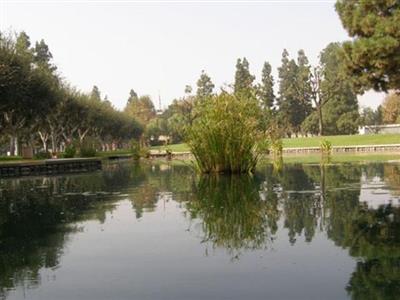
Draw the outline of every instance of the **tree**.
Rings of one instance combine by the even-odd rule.
[[[383,120],[386,124],[390,124],[399,123],[400,121],[400,95],[393,92],[391,93],[385,98],[383,104],[382,103]]]
[[[121,144],[133,138],[137,138],[142,132],[143,128],[135,119],[114,109],[109,101],[101,101],[99,89],[95,86],[91,94],[84,94],[72,88],[60,79],[55,72],[56,68],[52,63],[52,56],[49,48],[43,40],[37,42],[32,49],[29,36],[23,32],[15,36],[0,34],[0,134],[10,139],[10,151],[13,156],[19,154],[18,149],[20,145],[35,145],[37,141],[42,145],[42,149],[47,151],[50,143],[52,151],[63,151],[64,147],[76,140],[82,142],[89,137],[95,138],[103,145],[113,143]]]
[[[245,57],[242,59],[237,59],[234,87],[234,92],[236,95],[241,94],[247,94],[247,95],[252,92],[253,88],[253,82],[255,78],[254,76],[250,74],[249,68],[249,64],[246,58]]]
[[[203,99],[212,95],[213,91],[213,90],[215,86],[212,82],[210,77],[206,74],[204,70],[202,70],[199,80],[197,82],[197,94],[196,92],[197,99]]]
[[[129,115],[137,120],[144,126],[153,118],[154,118],[156,114],[154,105],[150,97],[146,95],[145,96],[141,96],[135,100],[133,98],[129,100],[125,108],[125,112]]]
[[[282,65],[278,68],[279,80],[279,95],[277,103],[280,111],[278,113],[281,124],[286,127],[286,132],[289,136],[293,133],[297,135],[301,130],[301,125],[305,119],[309,115],[311,108],[310,89],[310,81],[308,61],[303,52],[299,50],[298,65],[293,59],[289,60],[289,54],[285,48],[282,55]]]
[[[258,86],[258,92],[260,101],[262,106],[264,110],[271,110],[274,104],[275,98],[273,87],[274,87],[274,80],[272,75],[271,74],[271,65],[267,62],[265,62],[263,66],[261,79],[261,83]]]
[[[21,33],[19,33],[16,39],[15,44],[15,49],[18,54],[22,56],[28,57],[28,59],[31,59],[32,57],[32,52],[30,38],[23,30]]]
[[[344,42],[344,55],[347,72],[353,80],[357,89],[361,92],[371,88],[378,91],[387,91],[390,89],[400,89],[400,83],[400,2],[396,0],[379,1],[371,0],[357,1],[359,0],[338,0],[336,3],[336,9],[344,27],[352,38],[352,41]]]
[[[358,113],[358,105],[357,98],[347,74],[344,71],[343,59],[341,55],[342,49],[340,43],[331,43],[321,52],[319,65],[313,69],[311,78],[312,94],[312,99],[315,110],[305,121],[302,126],[304,131],[311,133],[318,133],[319,135],[328,134],[351,134],[357,132],[359,114]]]
[[[101,93],[99,89],[96,85],[94,85],[91,92],[90,97],[93,100],[97,101],[101,101]]]
[[[138,96],[136,92],[132,89],[130,91],[130,97],[129,97],[127,102],[130,103],[138,100]]]
[[[186,93],[184,94],[190,95],[191,94],[193,89],[192,88],[190,85],[186,85],[185,88],[184,92]]]
[[[52,66],[51,61],[53,57],[51,52],[50,51],[48,46],[43,39],[39,42],[36,42],[35,47],[33,50],[34,52],[34,60],[38,65],[47,69],[53,72],[57,69],[53,64]]]
[[[51,110],[56,98],[54,94],[58,87],[58,79],[52,74],[50,70],[40,65],[35,65],[28,35],[22,31],[14,41],[12,37],[1,36],[0,41],[0,84],[1,88],[0,93],[1,102],[0,106],[1,112],[1,119],[0,121],[3,133],[9,136],[10,140],[10,151],[12,155],[17,155],[21,137],[25,136],[26,140],[32,140],[32,134],[24,134],[24,129],[31,129],[38,119]]]
[[[360,116],[360,125],[367,126],[374,125],[378,125],[382,124],[382,111],[381,107],[379,107],[375,110],[369,107],[366,107],[362,109]]]
[[[300,103],[301,109],[304,119],[310,114],[312,108],[311,103],[311,96],[312,92],[311,87],[311,68],[307,57],[303,49],[298,51],[297,66],[296,83],[297,95],[297,99]]]

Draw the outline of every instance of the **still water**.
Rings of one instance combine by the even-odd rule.
[[[107,164],[103,170],[95,173],[54,177],[40,177],[0,180],[0,299],[38,299],[43,300],[100,299],[172,299],[399,299],[400,290],[400,163],[386,163],[322,165],[316,164],[261,165],[253,177],[240,176],[200,177],[184,164],[151,163],[136,165],[130,162]]]

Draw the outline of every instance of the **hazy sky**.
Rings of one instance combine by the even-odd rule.
[[[304,49],[312,64],[317,64],[319,52],[330,42],[347,40],[347,36],[334,9],[334,1],[231,1],[102,1],[17,1],[0,0],[0,30],[26,31],[33,41],[44,39],[49,46],[61,74],[74,86],[88,92],[96,84],[116,107],[123,108],[132,87],[139,95],[149,94],[157,106],[159,93],[164,107],[174,99],[183,95],[185,84],[195,86],[202,69],[206,70],[217,87],[233,82],[236,59],[244,56],[249,60],[251,72],[259,79],[263,62],[267,60],[272,64],[275,79],[283,48],[287,48],[291,56],[295,58],[299,49]],[[382,100],[382,94],[370,93],[360,99],[361,105],[377,106]]]

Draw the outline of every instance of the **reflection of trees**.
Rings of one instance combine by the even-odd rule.
[[[374,210],[360,201],[360,179],[362,175],[368,178],[381,177],[392,190],[399,191],[400,167],[392,164],[290,165],[284,164],[278,168],[268,165],[251,177],[241,176],[197,177],[188,166],[171,164],[147,164],[137,165],[116,163],[107,166],[103,172],[61,177],[45,177],[5,180],[0,183],[0,296],[8,288],[24,284],[29,277],[32,284],[40,284],[39,269],[57,266],[70,234],[78,229],[73,224],[77,221],[94,219],[103,222],[119,197],[116,192],[126,194],[132,205],[138,218],[146,211],[153,211],[161,198],[167,201],[172,198],[186,208],[187,216],[201,223],[203,240],[215,247],[225,247],[232,255],[242,250],[264,248],[273,240],[280,223],[288,232],[289,240],[293,245],[299,236],[311,243],[316,231],[321,230],[338,246],[348,250],[350,255],[359,260],[346,288],[353,299],[394,299],[400,291],[400,208],[389,205]]]
[[[346,222],[346,231],[343,236],[343,239],[336,241],[342,246],[348,248],[351,255],[362,258],[357,264],[356,269],[352,275],[347,288],[353,299],[396,299],[400,293],[400,209],[389,205],[382,206],[378,209],[370,209],[364,208],[354,212],[354,218]]]
[[[135,177],[140,176],[141,180],[133,189],[128,191],[131,202],[137,218],[141,218],[145,211],[150,212],[155,210],[158,201],[167,193],[173,191],[174,200],[180,202],[189,200],[192,194],[192,190],[194,178],[193,170],[184,165],[168,165],[164,163],[160,163],[156,164],[149,164],[137,165],[134,171]]]
[[[356,268],[351,277],[347,290],[351,294],[352,299],[361,300],[390,299],[398,299],[400,292],[400,262],[399,258],[386,258],[384,259],[374,259],[363,262],[358,262]]]
[[[351,277],[347,289],[353,299],[395,299],[399,293],[400,281],[400,208],[389,205],[383,206],[377,209],[370,209],[366,204],[359,201],[360,191],[354,186],[360,179],[361,170],[368,176],[377,176],[381,170],[380,165],[356,166],[344,165],[342,166],[333,166],[326,169],[325,174],[325,180],[327,185],[326,198],[324,202],[324,228],[329,238],[333,240],[335,244],[349,250],[350,255],[361,259],[357,264],[356,268]],[[350,185],[348,189],[335,188],[343,185]]]
[[[388,186],[395,191],[399,191],[399,170],[397,165],[383,164],[354,165],[350,164],[336,165],[323,165],[285,166],[278,176],[271,178],[267,171],[266,181],[274,181],[279,187],[281,206],[285,220],[284,225],[289,229],[289,240],[294,241],[294,234],[304,235],[307,241],[311,240],[314,230],[319,226],[335,244],[349,250],[350,255],[360,259],[350,279],[347,289],[353,299],[396,299],[400,293],[400,208],[389,205],[383,206],[377,209],[371,209],[364,203],[360,202],[360,183],[361,173],[369,177],[383,177]],[[309,189],[314,190],[320,194],[319,201],[315,194],[305,192]]]
[[[392,188],[392,194],[396,196],[400,196],[400,166],[398,165],[391,164],[388,164],[384,165],[384,175],[385,181],[390,188]]]
[[[259,186],[251,177],[231,175],[233,176],[206,176],[201,178],[198,184],[194,199],[187,203],[187,207],[192,217],[201,219],[204,236],[203,241],[211,242],[214,247],[222,247],[226,248],[230,251],[238,251],[241,249],[254,249],[264,247],[269,240],[276,229],[276,225],[269,223],[270,219],[276,219],[277,209],[267,198],[264,202],[260,199]]]
[[[57,266],[70,234],[80,229],[73,224],[79,221],[94,220],[104,222],[106,213],[114,209],[114,203],[118,198],[114,191],[119,190],[129,182],[130,169],[119,165],[110,165],[102,172],[69,176],[51,177],[41,177],[5,180],[1,182],[0,207],[0,298],[4,298],[7,290],[19,285],[25,285],[27,281],[30,287],[40,284],[39,272],[41,268],[52,268]]]

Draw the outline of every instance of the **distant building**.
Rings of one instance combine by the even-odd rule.
[[[400,134],[400,124],[389,124],[387,125],[371,125],[367,126],[359,127],[359,133],[360,135],[373,134]]]

